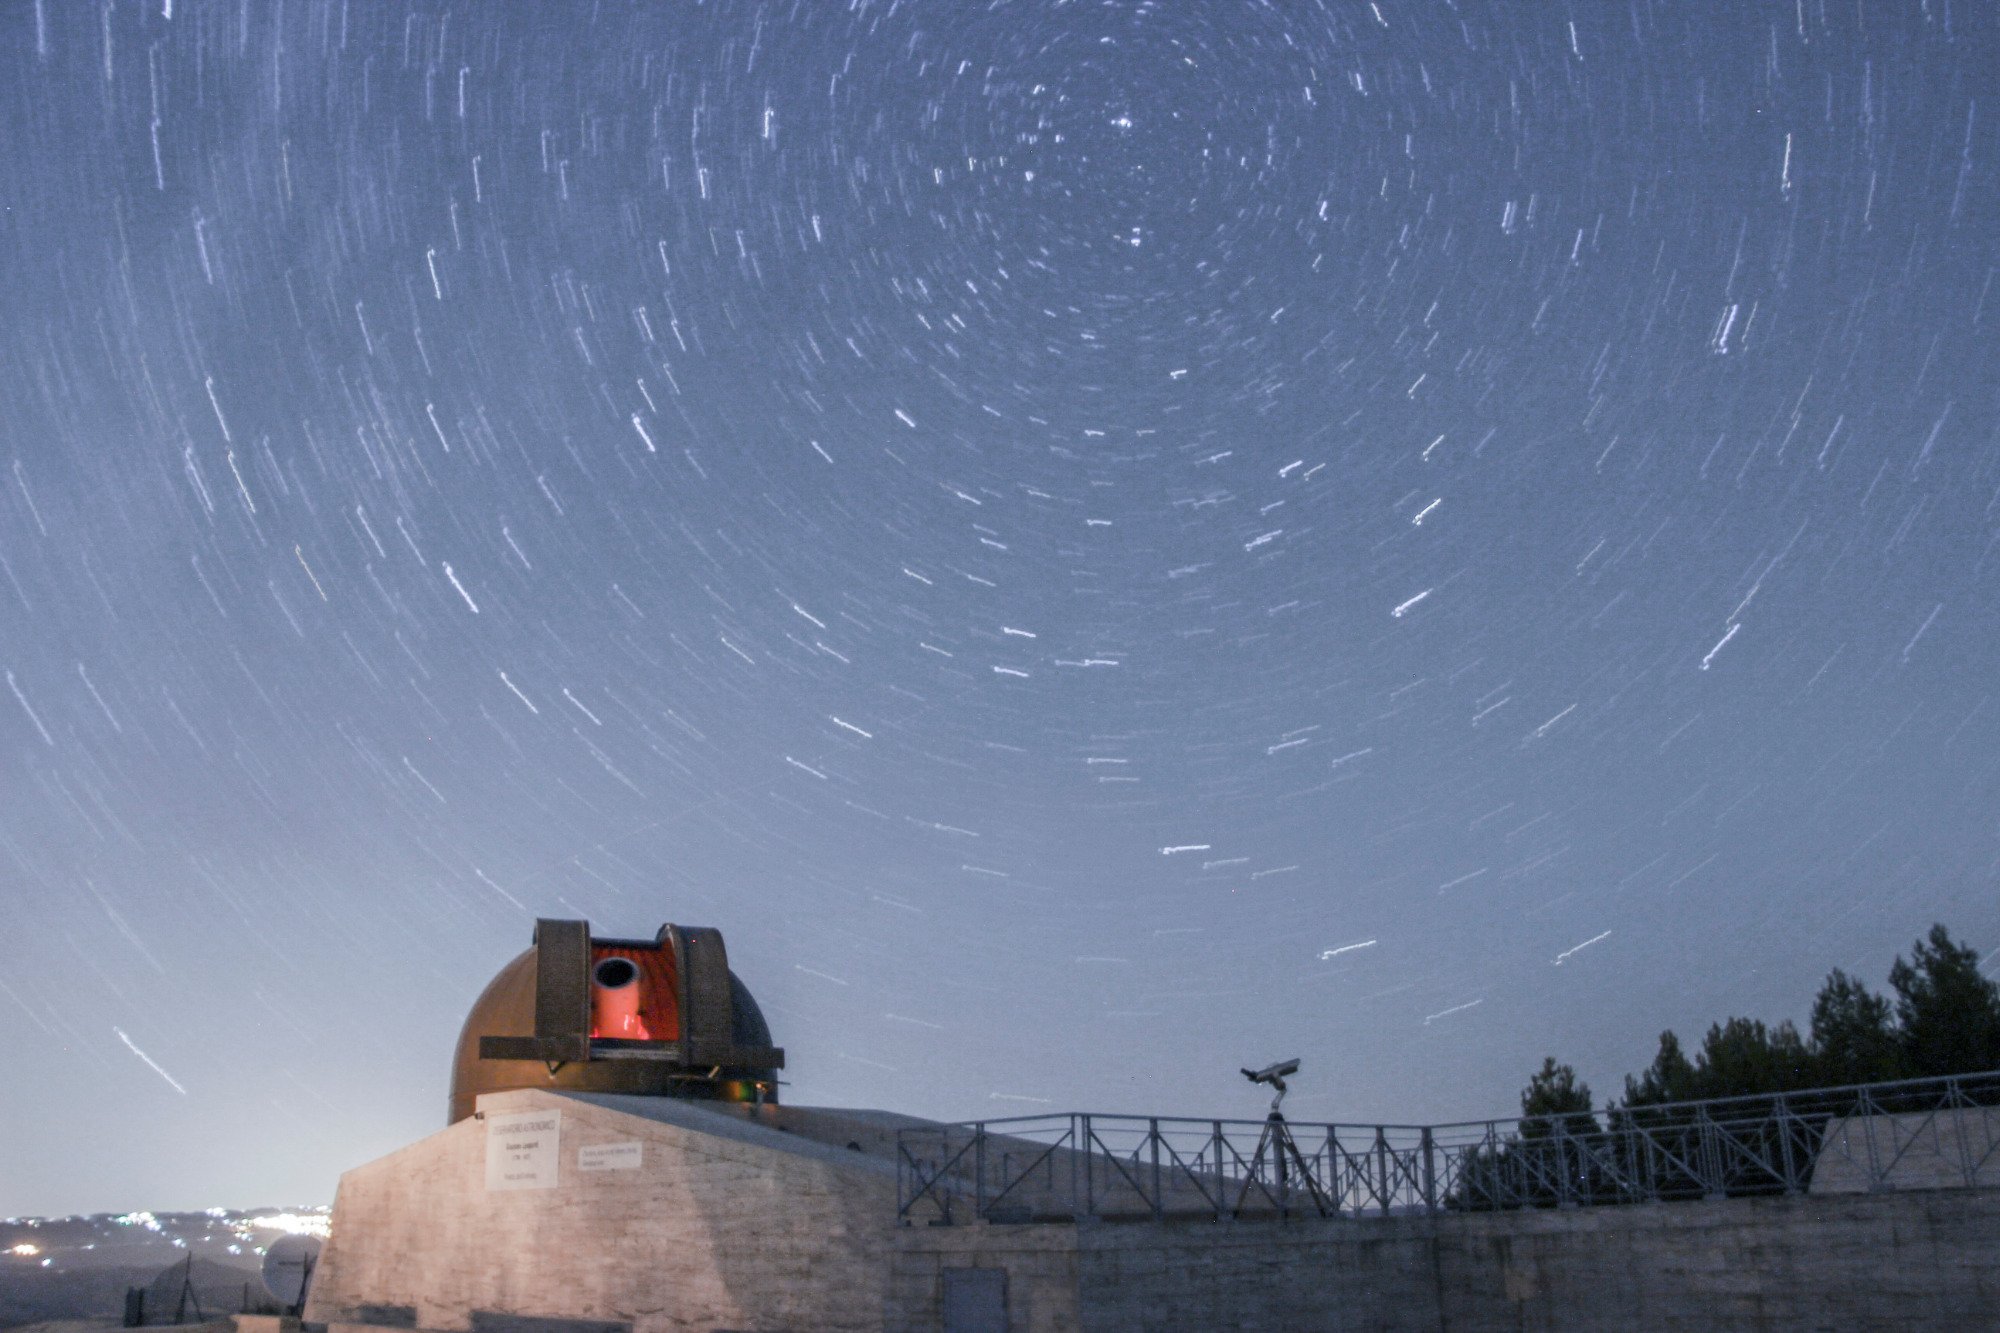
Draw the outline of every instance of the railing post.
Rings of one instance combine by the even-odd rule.
[[[906,1179],[905,1159],[907,1154],[904,1144],[904,1131],[898,1131],[896,1139],[897,1146],[896,1159],[897,1181],[897,1221],[899,1226],[908,1226],[908,1212],[912,1201],[909,1196]]]
[[[1340,1197],[1340,1175],[1339,1152],[1334,1127],[1330,1124],[1325,1126],[1324,1144],[1320,1150],[1320,1158],[1323,1163],[1321,1176],[1325,1183],[1327,1200],[1337,1216],[1342,1211]]]
[[[1385,1217],[1389,1215],[1390,1205],[1390,1185],[1388,1165],[1386,1135],[1384,1127],[1377,1125],[1375,1137],[1375,1153],[1377,1172],[1377,1189],[1380,1212]]]
[[[1083,1163],[1085,1175],[1085,1214],[1093,1218],[1096,1216],[1094,1183],[1095,1171],[1095,1146],[1091,1116],[1087,1113],[1081,1115]]]
[[[1625,1131],[1631,1146],[1627,1153],[1635,1163],[1634,1169],[1640,1186],[1639,1202],[1657,1202],[1659,1198],[1659,1182],[1660,1172],[1655,1145],[1649,1129],[1641,1125],[1636,1115],[1628,1115]]]
[[[1986,1143],[1991,1144],[1995,1141],[1994,1111],[1991,1103],[1981,1103],[1979,1109],[1981,1135]],[[1979,1169],[1992,1159],[1990,1155],[1979,1161],[1973,1161],[1968,1146],[1968,1184],[1977,1184]]]
[[[1421,1129],[1421,1150],[1423,1157],[1423,1202],[1427,1212],[1438,1212],[1436,1195],[1436,1173],[1434,1157],[1434,1139],[1431,1127],[1426,1126]]]
[[[1069,1173],[1070,1177],[1067,1203],[1074,1217],[1076,1212],[1080,1195],[1076,1178],[1079,1158],[1077,1133],[1079,1120],[1077,1115],[1072,1114],[1069,1118],[1069,1124],[1065,1136],[1070,1140],[1069,1161]],[[1053,1161],[1051,1165],[1053,1175]]]
[[[1967,1125],[1968,1112],[1974,1105],[1956,1085],[1955,1079],[1953,1105],[1957,1113],[1954,1117],[1956,1126],[1962,1176],[1964,1185],[1969,1188],[1976,1184],[1977,1170]],[[1988,1118],[1984,1107],[1980,1107],[1982,1122]]]
[[[1792,1125],[1795,1118],[1784,1092],[1779,1092],[1774,1101],[1773,1116],[1780,1142],[1785,1194],[1797,1194],[1804,1191],[1799,1178],[1800,1173],[1794,1149]]]
[[[1868,1173],[1868,1190],[1872,1192],[1883,1188],[1885,1171],[1876,1148],[1875,1126],[1880,1122],[1882,1115],[1881,1108],[1874,1106],[1874,1096],[1864,1089],[1862,1095],[1856,1099],[1855,1115],[1850,1117],[1850,1127],[1856,1119],[1860,1120],[1866,1150]]]
[[[1153,1202],[1153,1212],[1156,1220],[1164,1220],[1164,1198],[1162,1189],[1160,1159],[1160,1135],[1158,1118],[1149,1119],[1149,1133]]]
[[[1727,1195],[1723,1179],[1720,1144],[1717,1140],[1716,1128],[1709,1114],[1708,1103],[1698,1105],[1698,1128],[1700,1143],[1698,1158],[1702,1165],[1703,1177],[1701,1183],[1705,1199]]]
[[[974,1155],[975,1167],[975,1217],[984,1221],[986,1215],[986,1171],[985,1167],[986,1129],[984,1121],[975,1125]]]
[[[1224,1217],[1224,1202],[1227,1186],[1227,1179],[1223,1167],[1224,1160],[1222,1123],[1219,1119],[1212,1122],[1213,1137],[1212,1144],[1213,1169],[1216,1177],[1215,1186],[1215,1214],[1218,1221]]]
[[[1557,1203],[1559,1209],[1574,1209],[1576,1205],[1570,1174],[1570,1150],[1569,1137],[1565,1120],[1559,1116],[1552,1121],[1555,1171],[1557,1179]]]

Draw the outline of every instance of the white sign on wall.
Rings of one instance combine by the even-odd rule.
[[[488,1191],[554,1188],[558,1182],[560,1111],[549,1110],[521,1113],[493,1114],[486,1115],[486,1187]]]
[[[585,1171],[638,1170],[642,1164],[642,1143],[637,1141],[582,1146],[578,1151],[578,1170]]]

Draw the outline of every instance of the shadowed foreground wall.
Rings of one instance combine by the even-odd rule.
[[[1308,1330],[1733,1329],[2000,1328],[2000,1190],[1961,1190],[1761,1199],[1508,1214],[1329,1221],[932,1228],[908,1231],[895,1261],[889,1328],[938,1328],[945,1267],[1005,1267],[1012,1330]]]

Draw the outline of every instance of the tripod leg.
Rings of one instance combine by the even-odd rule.
[[[1257,1184],[1262,1168],[1265,1152],[1270,1139],[1269,1123],[1261,1135],[1249,1166],[1232,1215],[1240,1218],[1245,1201],[1252,1187]]]

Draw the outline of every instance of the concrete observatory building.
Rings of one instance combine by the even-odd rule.
[[[786,1063],[748,989],[731,974],[718,931],[667,925],[651,939],[594,939],[586,922],[546,920],[473,1005],[457,1047],[446,1128],[342,1177],[304,1318],[327,1333],[628,1333],[941,1329],[951,1333],[1068,1333],[1072,1330],[1590,1329],[1621,1326],[1804,1327],[1992,1327],[2000,1294],[2000,1073],[1958,1082],[1905,1083],[1887,1109],[1792,1115],[1775,1159],[1768,1127],[1701,1120],[1703,1153],[1681,1152],[1688,1127],[1651,1130],[1637,1119],[1592,1138],[1520,1140],[1513,1122],[1433,1127],[1296,1124],[1080,1114],[951,1126],[881,1111],[779,1105],[777,1075]],[[1518,1186],[1554,1146],[1624,1193],[1598,1200],[1480,1193]],[[1699,1169],[1700,1201],[1672,1202],[1637,1175],[1665,1161],[1669,1184]],[[1568,1166],[1528,1182],[1545,1192],[1575,1178]],[[1752,1187],[1782,1166],[1786,1188]]]
[[[539,920],[532,947],[503,967],[471,1008],[456,1048],[446,1129],[341,1177],[332,1237],[316,1272],[305,1318],[322,1324],[485,1333],[638,1333],[674,1329],[882,1329],[896,1213],[895,1130],[917,1120],[871,1111],[823,1111],[779,1106],[777,1076],[785,1062],[750,991],[730,971],[719,931],[666,924],[653,939],[593,939],[586,921]]]

